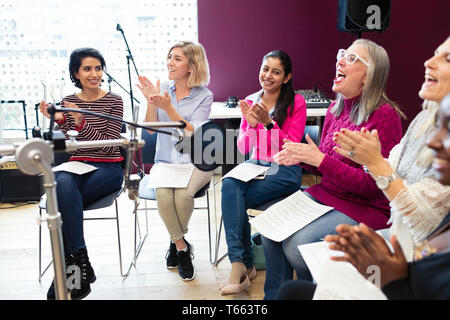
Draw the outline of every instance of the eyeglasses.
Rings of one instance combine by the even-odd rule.
[[[348,52],[344,49],[339,49],[338,53],[337,54],[337,61],[338,61],[345,57],[346,59],[346,64],[347,62],[350,66],[351,65],[358,60],[358,59],[368,67],[369,65],[369,63],[362,58],[357,54],[352,52]]]

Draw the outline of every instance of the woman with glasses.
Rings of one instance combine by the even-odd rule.
[[[265,299],[273,299],[277,290],[283,282],[292,278],[294,268],[299,279],[312,280],[311,274],[297,247],[302,244],[320,241],[326,235],[335,233],[336,226],[343,223],[354,225],[362,222],[376,229],[386,228],[390,212],[389,203],[370,176],[360,165],[334,151],[333,133],[343,128],[358,130],[363,127],[377,129],[381,138],[381,152],[385,157],[400,140],[402,134],[400,112],[396,105],[387,97],[385,91],[390,65],[388,55],[383,48],[371,41],[362,39],[356,41],[346,50],[339,50],[336,65],[336,74],[333,84],[333,91],[337,93],[337,99],[329,108],[324,123],[320,146],[315,145],[309,138],[307,143],[288,142],[283,145],[283,150],[274,156],[274,160],[281,165],[292,165],[298,163],[309,171],[322,176],[321,182],[306,189],[305,194],[317,202],[335,208],[280,242],[263,237],[264,252],[266,259]]]
[[[420,244],[441,221],[450,209],[450,187],[444,186],[435,179],[438,173],[432,165],[432,150],[425,145],[436,129],[436,115],[438,108],[438,104],[450,90],[450,37],[436,49],[435,55],[425,62],[425,80],[419,93],[420,98],[426,99],[423,109],[411,123],[400,144],[393,148],[387,160],[382,156],[379,150],[379,132],[373,132],[363,127],[361,131],[355,132],[345,129],[335,132],[335,140],[340,147],[335,149],[339,154],[365,166],[369,172],[390,202],[391,210],[391,225],[389,232],[396,235],[407,259],[412,260],[414,247]]]

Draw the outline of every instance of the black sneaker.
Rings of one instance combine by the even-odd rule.
[[[195,272],[194,267],[192,263],[192,259],[194,259],[194,256],[192,252],[193,250],[192,246],[185,239],[185,241],[187,245],[187,251],[177,251],[178,265],[178,270],[179,274],[183,281],[190,281],[194,279],[195,277]]]
[[[68,280],[68,285],[72,287],[69,291],[70,298],[73,300],[79,300],[85,298],[91,291],[90,284],[96,282],[96,277],[93,269],[89,261],[89,258],[87,254],[87,249],[83,248],[74,253],[74,265],[79,268],[80,279],[78,282],[74,281],[72,283]],[[79,270],[75,270],[70,274],[74,274]]]
[[[170,245],[169,249],[167,250],[166,257],[166,265],[168,269],[173,269],[178,267],[178,264],[177,251],[175,243],[171,242]]]

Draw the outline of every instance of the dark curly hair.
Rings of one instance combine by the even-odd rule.
[[[105,61],[102,55],[98,50],[91,48],[80,48],[73,51],[70,56],[69,69],[70,77],[72,81],[76,87],[82,89],[81,82],[75,77],[75,73],[78,72],[81,65],[83,59],[87,57],[91,57],[96,58],[101,62],[102,69],[105,69],[106,65]]]

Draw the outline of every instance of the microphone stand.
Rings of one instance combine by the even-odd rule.
[[[38,138],[29,139],[22,144],[0,145],[0,156],[9,155],[15,155],[17,165],[22,172],[29,175],[34,175],[43,174],[43,183],[47,196],[47,217],[40,220],[40,223],[46,221],[48,225],[50,236],[55,278],[54,278],[56,300],[66,300],[70,299],[67,289],[66,280],[66,273],[64,259],[64,250],[61,227],[62,223],[61,215],[58,211],[58,205],[56,191],[56,184],[53,172],[51,166],[54,152],[70,151],[74,151],[81,148],[86,148],[112,146],[122,146],[128,149],[129,154],[145,145],[145,141],[136,138],[136,128],[141,127],[155,130],[154,127],[175,127],[180,128],[185,127],[186,124],[182,122],[168,123],[153,123],[149,122],[142,125],[132,124],[132,139],[99,140],[95,141],[75,141],[74,136],[69,140],[65,140],[65,136],[59,131],[53,131],[50,135],[52,141],[48,141]],[[135,202],[134,211],[136,215],[139,203],[138,190],[140,179],[136,181],[130,181],[131,164],[132,158],[130,155],[127,160],[125,179],[125,190],[129,189],[129,198]],[[135,238],[135,254],[134,259],[129,269],[135,264],[137,256],[143,244],[142,240],[137,251]],[[53,105],[53,110],[49,110],[49,113],[54,116],[54,112],[57,112]],[[70,111],[79,112],[84,110],[70,109]]]
[[[127,65],[129,80],[130,91],[129,94],[130,95],[132,112],[133,121],[136,122],[136,115],[134,111],[134,102],[132,86],[131,77],[130,64],[130,60],[132,61],[137,75],[139,76],[139,72],[138,71],[132,54],[127,41],[123,30],[120,25],[121,24],[117,24],[116,29],[116,30],[120,31],[122,35],[126,45],[128,53],[127,57]]]
[[[111,91],[111,82],[113,82],[113,81],[124,91],[129,95],[130,95],[130,92],[128,91],[107,72],[104,70],[102,71],[108,76],[108,80],[107,80],[109,84],[109,91]],[[133,98],[139,105],[140,103],[140,101],[135,98]]]

